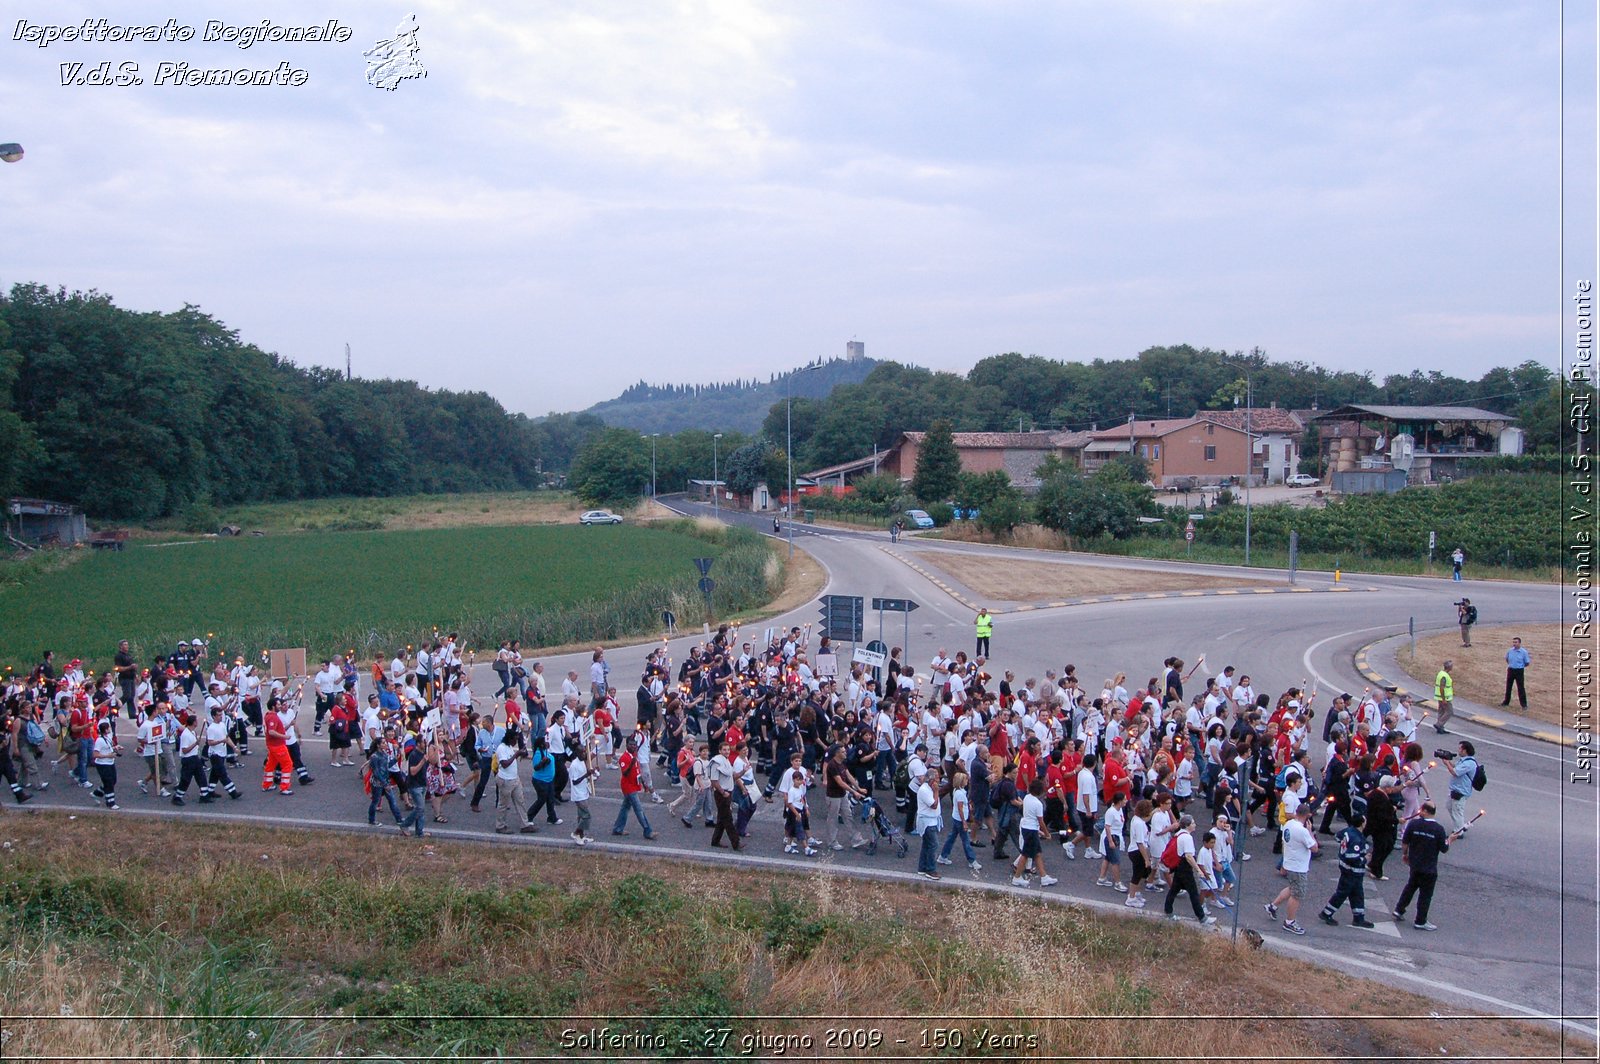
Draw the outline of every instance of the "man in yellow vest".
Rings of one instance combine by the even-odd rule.
[[[981,607],[977,615],[975,624],[976,640],[976,647],[975,652],[976,656],[988,657],[990,653],[990,639],[992,632],[993,618],[986,607]]]
[[[1434,687],[1434,696],[1439,708],[1439,715],[1434,726],[1437,734],[1447,734],[1445,724],[1453,714],[1453,678],[1451,672],[1453,661],[1446,659],[1436,677]]]

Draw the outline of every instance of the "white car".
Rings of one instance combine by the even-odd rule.
[[[623,522],[623,517],[606,510],[591,510],[584,513],[578,518],[581,525],[619,524]]]
[[[1286,478],[1285,484],[1295,487],[1315,487],[1320,483],[1319,479],[1309,474],[1299,473]]]

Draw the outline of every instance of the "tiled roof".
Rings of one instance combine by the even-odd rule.
[[[1250,430],[1254,433],[1298,435],[1304,432],[1304,423],[1291,412],[1281,408],[1270,407],[1266,408],[1254,408],[1249,411]],[[1245,428],[1246,417],[1244,409],[1208,411],[1198,416],[1217,423],[1241,430]]]
[[[1057,437],[1070,434],[1037,431],[1033,432],[953,432],[952,437],[957,448],[992,448],[1038,450],[1052,450],[1061,445],[1055,442]],[[927,433],[920,431],[909,431],[903,434],[909,440],[920,443]]]

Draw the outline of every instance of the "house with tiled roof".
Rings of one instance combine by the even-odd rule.
[[[1073,467],[1080,464],[1082,450],[1092,435],[1087,432],[1035,431],[1031,432],[953,432],[952,436],[964,472],[981,473],[997,470],[1006,471],[1013,485],[1025,491],[1035,491],[1040,484],[1036,469],[1048,458],[1054,455]],[[926,433],[918,430],[901,433],[878,466],[879,471],[892,474],[908,482],[915,473],[917,457]]]
[[[1203,412],[1199,415],[1240,430],[1248,429],[1253,438],[1254,470],[1252,484],[1280,484],[1297,471],[1300,454],[1300,444],[1305,431],[1305,423],[1291,411],[1274,406],[1266,408],[1253,408],[1247,411],[1242,408]]]
[[[1216,484],[1230,478],[1242,480],[1247,475],[1259,476],[1259,471],[1251,472],[1249,437],[1241,428],[1235,428],[1212,416],[1217,412],[1207,411],[1193,417],[1134,421],[1128,424],[1091,433],[1091,440],[1083,449],[1083,470],[1093,473],[1118,454],[1136,453],[1145,462],[1152,482],[1160,488],[1187,482],[1199,485]]]

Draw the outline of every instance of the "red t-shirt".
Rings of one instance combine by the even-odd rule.
[[[1102,781],[1102,802],[1108,805],[1113,795],[1120,790],[1131,797],[1132,783],[1121,761],[1114,757],[1108,757],[1104,764],[1104,775]]]
[[[1019,785],[1023,782],[1030,784],[1037,778],[1037,765],[1036,758],[1025,750],[1019,756],[1017,777]]]
[[[1065,801],[1070,801],[1067,789],[1067,779],[1062,765],[1052,763],[1047,768],[1046,773],[1047,795],[1052,795]],[[1070,784],[1075,792],[1076,786],[1075,777]]]
[[[1065,780],[1063,792],[1070,804],[1075,800],[1078,788],[1077,773],[1082,766],[1083,758],[1082,754],[1077,752],[1068,752],[1063,755],[1061,767]]]
[[[621,792],[625,795],[642,792],[643,788],[639,781],[639,770],[636,756],[631,752],[624,752],[619,759],[619,765],[621,772]]]
[[[1009,758],[1009,735],[1004,725],[996,720],[991,726],[989,749],[991,756],[1003,758]]]
[[[264,729],[266,744],[269,748],[275,748],[286,749],[286,728],[279,714],[274,710],[269,710],[264,719]],[[274,738],[273,732],[278,732],[280,737]]]

